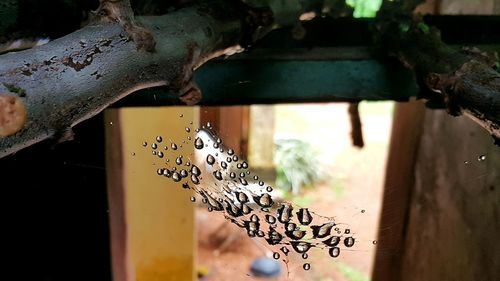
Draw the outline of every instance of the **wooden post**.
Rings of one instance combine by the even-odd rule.
[[[199,108],[170,107],[166,108],[136,108],[107,110],[105,116],[106,128],[106,160],[110,214],[113,273],[113,281],[163,281],[196,280],[194,266],[196,249],[194,215],[194,206],[189,199],[191,193],[172,181],[156,175],[157,169],[163,166],[166,158],[173,159],[180,155],[192,157],[194,146],[187,144],[180,146],[187,137],[185,127],[192,126],[191,135],[198,126]],[[179,145],[178,151],[166,150],[163,160],[152,155],[150,145],[157,135],[163,135],[161,146],[170,146],[170,139]],[[141,146],[144,141],[148,141],[148,147]],[[194,124],[190,125],[191,120]]]
[[[422,102],[413,101],[406,103],[398,103],[395,108],[392,132],[386,170],[386,177],[384,187],[384,194],[380,219],[378,241],[374,269],[372,276],[372,281],[397,281],[404,280],[401,276],[401,263],[402,251],[404,243],[406,222],[408,212],[410,195],[414,184],[414,170],[422,128],[424,118],[425,108]]]

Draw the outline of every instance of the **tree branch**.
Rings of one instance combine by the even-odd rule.
[[[7,106],[5,102],[0,103],[0,116],[4,115],[16,108],[26,108],[27,119],[13,117],[9,119],[24,123],[16,133],[5,137],[0,137],[0,158],[47,138],[61,136],[75,125],[95,115],[117,100],[133,92],[145,88],[166,85],[180,92],[193,92],[191,81],[193,69],[203,62],[215,56],[223,54],[225,49],[238,43],[241,33],[241,23],[237,15],[232,11],[221,11],[221,6],[214,9],[203,7],[189,7],[164,16],[138,18],[142,25],[153,33],[156,44],[155,52],[140,51],[119,24],[111,23],[89,26],[42,46],[16,53],[10,53],[0,56],[0,100],[15,100],[16,106]]]

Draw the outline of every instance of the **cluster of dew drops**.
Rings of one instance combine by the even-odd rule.
[[[225,218],[237,226],[245,230],[248,236],[254,238],[260,238],[274,249],[273,258],[288,263],[290,254],[298,254],[306,261],[309,256],[309,251],[314,248],[326,251],[333,258],[339,257],[342,249],[348,249],[355,245],[356,239],[348,226],[342,223],[337,223],[335,218],[322,216],[315,213],[307,208],[298,207],[288,202],[280,202],[273,200],[273,187],[265,184],[258,176],[252,174],[246,161],[240,160],[233,150],[225,147],[222,140],[213,133],[211,123],[195,130],[196,135],[192,141],[190,126],[184,129],[188,135],[179,146],[185,145],[193,145],[196,152],[193,159],[176,154],[174,162],[165,157],[164,150],[177,151],[179,145],[170,140],[170,145],[165,145],[163,136],[157,136],[149,146],[147,141],[142,144],[144,148],[151,147],[152,155],[162,160],[163,167],[156,170],[157,175],[176,182],[184,189],[191,189],[202,198],[201,202],[207,206],[208,211],[221,213]],[[302,266],[303,270],[308,270],[312,267],[309,262],[304,262]],[[189,200],[196,202],[196,197],[192,196]]]

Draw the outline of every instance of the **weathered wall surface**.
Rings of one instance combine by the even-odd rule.
[[[437,280],[483,281],[498,280],[500,273],[500,147],[493,146],[491,137],[481,128],[465,117],[455,118],[442,111],[427,110],[415,171],[415,185],[411,199],[403,261],[402,280],[423,280],[430,281]]]

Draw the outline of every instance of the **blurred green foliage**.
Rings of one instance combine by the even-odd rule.
[[[323,178],[323,173],[321,165],[319,161],[317,152],[312,148],[310,144],[302,140],[296,139],[281,139],[276,142],[276,153],[275,157],[277,173],[276,185],[280,188],[286,190],[290,190],[293,194],[297,194],[303,186],[311,185],[319,181]]]
[[[354,11],[353,16],[356,18],[370,18],[375,17],[377,12],[380,8],[382,3],[382,0],[346,0],[346,3],[350,6],[354,8]]]

